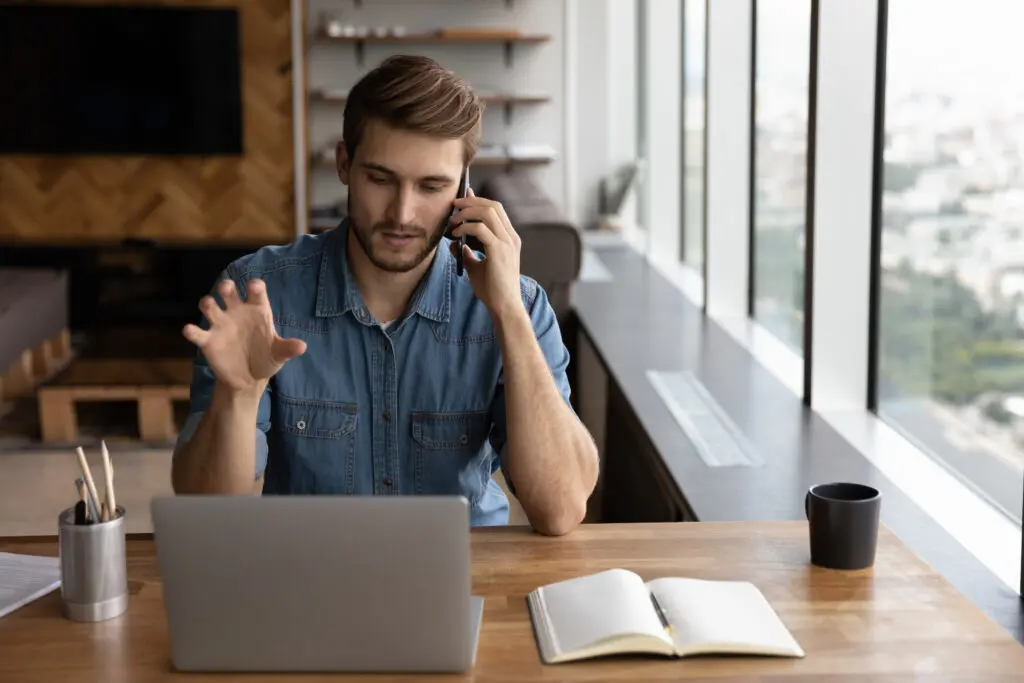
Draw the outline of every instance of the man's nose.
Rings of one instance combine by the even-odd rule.
[[[415,197],[411,189],[400,186],[395,194],[394,198],[390,206],[389,217],[392,222],[399,226],[408,225],[415,222],[415,214],[416,204]]]

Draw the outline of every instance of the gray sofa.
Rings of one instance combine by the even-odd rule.
[[[66,271],[46,269],[1,268],[0,273],[0,378],[19,361],[25,352],[36,348],[59,335],[68,328],[68,275]],[[31,386],[7,386],[7,395],[15,395],[31,390]]]

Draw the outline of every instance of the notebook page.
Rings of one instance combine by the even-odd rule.
[[[559,652],[572,652],[612,636],[627,634],[647,634],[663,640],[667,636],[650,599],[650,594],[640,577],[626,570],[609,570],[552,584],[540,589]]]
[[[52,591],[60,585],[60,576],[59,559],[55,557],[46,557],[0,552],[0,618],[5,615]]]
[[[758,588],[749,582],[731,581],[713,581],[679,578],[662,578],[651,581],[648,585],[656,597],[671,627],[673,639],[680,651],[709,648],[719,652],[741,652],[803,656],[803,651]]]

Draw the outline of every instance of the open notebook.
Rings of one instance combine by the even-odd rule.
[[[551,664],[615,654],[647,654],[681,657],[703,654],[739,654],[796,657],[804,657],[804,652],[757,587],[747,582],[715,581],[671,577],[655,579],[646,583],[635,573],[622,569],[613,569],[540,587],[528,595],[528,601],[542,660]]]

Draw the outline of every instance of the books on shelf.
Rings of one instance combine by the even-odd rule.
[[[636,573],[623,569],[612,569],[543,586],[530,593],[527,600],[541,657],[546,664],[553,664],[617,654],[645,654],[679,658],[707,654],[755,655],[789,657],[803,657],[805,653],[758,588],[749,582],[704,580],[678,577],[658,578],[645,583]]]

